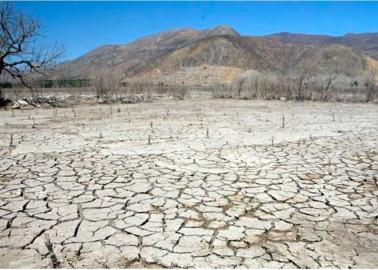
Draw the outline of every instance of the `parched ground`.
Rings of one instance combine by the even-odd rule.
[[[150,104],[85,106],[72,109],[40,109],[20,111],[0,111],[0,267],[52,267],[52,263],[61,267],[269,267],[311,268],[326,267],[339,267],[378,268],[378,106],[374,104],[305,103],[259,101],[209,100],[200,98],[183,101],[156,101]]]

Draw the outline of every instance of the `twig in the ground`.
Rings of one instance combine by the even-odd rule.
[[[53,246],[48,236],[46,234],[45,237],[45,245],[48,250],[49,255],[52,263],[52,266],[54,269],[59,267],[59,263],[53,249]]]
[[[282,123],[281,128],[285,128],[285,118],[283,114],[282,119]]]
[[[331,175],[332,174],[331,165],[331,160],[332,159],[328,158],[328,165],[327,163],[328,167],[328,174]]]

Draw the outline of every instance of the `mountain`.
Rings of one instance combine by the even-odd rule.
[[[144,67],[143,70],[159,69],[167,72],[184,67],[191,67],[203,65],[227,66],[236,67],[242,69],[254,69],[262,71],[267,71],[285,73],[312,66],[311,67],[321,73],[327,73],[331,72],[340,73],[351,76],[357,74],[360,70],[364,69],[365,62],[362,55],[352,48],[341,45],[315,46],[316,45],[295,45],[276,42],[267,39],[248,37],[220,36],[216,36],[203,39],[187,46],[176,50],[158,58],[149,65]]]
[[[208,81],[204,80],[199,81],[206,84],[210,82],[211,76],[213,81],[228,82],[234,78],[232,76],[227,78],[213,76],[213,71],[222,68],[232,68],[234,72],[235,68],[241,71],[252,70],[285,74],[296,73],[309,69],[316,73],[325,75],[334,73],[347,76],[358,76],[366,69],[368,64],[364,56],[354,49],[341,45],[299,45],[287,44],[262,38],[234,36],[226,36],[215,36],[202,39],[189,45],[166,54],[156,59],[149,64],[138,70],[130,77],[139,80],[151,80],[157,82],[172,82],[172,74],[175,74],[175,80],[188,84],[198,84],[198,78],[185,74],[196,71],[199,67],[203,67],[203,73],[207,73]],[[191,81],[185,78],[192,77]]]
[[[219,26],[214,28],[205,30],[196,30],[192,28],[171,30],[162,32],[142,38],[125,45],[105,45],[91,51],[83,56],[62,65],[61,69],[67,77],[86,77],[90,76],[94,69],[102,69],[109,68],[121,70],[125,73],[131,72],[149,63],[150,61],[170,52],[186,46],[203,38],[222,35],[239,36],[241,35],[228,26]]]
[[[378,45],[378,33],[358,34],[350,34],[340,37],[335,37],[324,35],[313,35],[281,33],[265,36],[243,36],[230,27],[223,25],[211,29],[199,30],[190,28],[170,30],[147,36],[125,45],[105,45],[95,49],[77,59],[61,64],[59,69],[53,76],[60,78],[91,78],[100,71],[106,69],[118,74],[125,80],[150,81],[161,83],[175,83],[198,84],[227,83],[231,81],[239,74],[248,70],[255,70],[265,72],[287,73],[298,72],[310,68],[314,72],[321,74],[335,73],[353,77],[358,76],[368,68],[377,66]]]
[[[359,34],[349,33],[345,35],[341,36],[315,35],[299,34],[283,32],[271,35],[265,37],[273,40],[285,43],[294,44],[304,44],[321,45],[338,44],[348,46],[360,50],[362,53],[367,55],[376,60],[378,60],[378,33],[365,33]]]

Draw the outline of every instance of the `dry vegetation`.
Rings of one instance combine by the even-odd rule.
[[[299,101],[309,100],[316,101],[331,101],[364,102],[378,100],[378,89],[375,77],[375,73],[371,71],[357,77],[349,77],[341,75],[321,75],[312,73],[309,69],[305,69],[301,72],[288,75],[280,75],[276,73],[262,73],[254,71],[246,72],[236,77],[230,84],[208,85],[197,87],[183,84],[169,85],[162,83],[154,83],[137,80],[130,82],[121,82],[121,76],[109,71],[94,72],[91,80],[79,87],[60,87],[54,86],[47,88],[43,87],[39,81],[30,82],[31,87],[8,88],[3,90],[5,97],[14,101],[22,99],[31,99],[36,103],[53,103],[57,99],[71,100],[71,103],[109,103],[125,103],[150,102],[155,99],[167,98],[184,99],[194,90],[199,89],[212,92],[213,98],[258,99],[294,100]]]
[[[120,79],[110,72],[96,75],[93,80],[89,81],[86,85],[78,87],[59,87],[55,86],[46,88],[42,86],[39,81],[29,84],[33,87],[25,87],[21,86],[3,89],[3,93],[6,100],[9,100],[9,105],[20,100],[25,100],[30,103],[41,104],[56,106],[66,106],[75,104],[90,103],[128,103],[151,102],[155,99],[184,99],[190,90],[189,86],[181,85],[176,86],[160,84],[153,84],[139,81],[124,83],[120,83]]]
[[[287,75],[281,75],[273,73],[247,72],[238,77],[229,85],[221,85],[212,88],[213,97],[218,98],[258,99],[270,99],[293,100],[301,101],[305,100],[322,101],[351,101],[355,102],[372,101],[378,98],[378,88],[374,71],[370,70],[361,76],[355,77],[349,77],[335,74],[329,75],[321,75],[312,73],[308,68],[301,71]]]

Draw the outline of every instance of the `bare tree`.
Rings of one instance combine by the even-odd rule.
[[[308,83],[311,77],[312,73],[310,68],[304,68],[303,70],[298,73],[295,77],[296,85],[296,95],[295,99],[298,100],[304,100],[307,93],[308,85]]]
[[[93,85],[95,89],[96,93],[97,99],[99,99],[104,96],[108,97],[109,98],[114,95],[115,95],[118,100],[119,98],[119,92],[121,85],[121,81],[122,77],[121,74],[113,70],[107,69],[100,69],[102,70],[93,69],[92,74]]]
[[[0,5],[0,75],[5,74],[9,75],[12,78],[18,80],[26,87],[30,88],[32,87],[26,78],[26,76],[33,72],[40,73],[49,68],[54,64],[57,59],[63,52],[63,50],[59,50],[56,45],[51,47],[50,49],[44,48],[38,45],[39,38],[42,37],[40,33],[41,25],[36,19],[26,16],[22,13],[13,9],[12,3],[8,2],[2,2]],[[4,97],[0,88],[0,100]]]
[[[378,89],[377,80],[376,78],[378,78],[377,72],[373,69],[372,68],[368,70],[366,75],[365,76],[365,82],[364,84],[366,88],[366,99],[367,101],[371,101],[375,99],[378,93]]]
[[[337,78],[338,76],[335,74],[331,75],[328,75],[326,82],[322,90],[322,96],[321,98],[325,100],[329,100],[330,92],[331,87],[333,83]]]
[[[335,80],[338,78],[338,74],[329,74],[325,76],[324,75],[314,76],[309,82],[309,88],[310,92],[311,100],[330,100],[331,98],[331,90]]]

